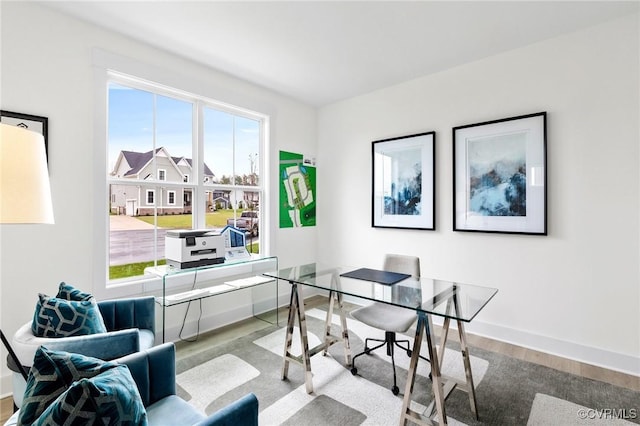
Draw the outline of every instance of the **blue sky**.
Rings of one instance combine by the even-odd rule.
[[[259,151],[259,122],[242,117],[232,115],[212,108],[206,108],[204,125],[205,139],[205,162],[218,178],[224,175],[232,175],[234,127],[235,124],[235,160],[236,174],[250,174],[250,155],[256,158]],[[152,93],[111,84],[109,94],[109,172],[111,171],[119,152],[123,150],[146,152],[153,149],[153,121],[154,97]],[[192,159],[192,107],[190,103],[172,98],[156,95],[156,147],[166,147],[171,156],[184,156]],[[256,162],[255,170],[259,173]]]

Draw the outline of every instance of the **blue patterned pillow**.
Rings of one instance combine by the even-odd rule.
[[[108,332],[96,302],[93,298],[87,301],[76,301],[60,299],[39,294],[39,301],[36,307],[32,324],[32,331],[35,336],[42,337],[66,337]]]
[[[72,383],[83,378],[93,377],[109,369],[116,367],[118,364],[114,362],[108,362],[78,354],[49,350],[44,347],[39,347],[36,352],[33,364],[28,378],[18,421],[18,425],[25,425],[32,424],[57,397],[66,391]]]
[[[52,331],[46,332],[49,328],[49,317],[43,311],[40,296],[38,301],[37,301],[32,322],[32,333],[38,337],[63,337],[61,336],[51,336]],[[74,301],[89,301],[93,299],[93,295],[83,292],[67,283],[61,281],[56,298]]]
[[[93,295],[89,293],[83,292],[69,284],[62,282],[59,284],[59,289],[56,297],[62,299],[78,301],[88,301],[92,299]]]
[[[89,379],[81,379],[73,384],[48,407],[36,421],[33,425],[83,425],[92,424],[134,426],[148,424],[146,412],[136,385],[127,366],[122,364],[117,366]]]

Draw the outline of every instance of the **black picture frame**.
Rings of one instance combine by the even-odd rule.
[[[435,150],[436,136],[435,131],[421,133],[374,141],[372,143],[372,228],[392,228],[430,230],[435,230],[436,225],[435,218]]]
[[[547,155],[546,151],[547,139],[546,111],[530,114],[453,127],[453,231],[463,231],[520,234],[547,235]]]
[[[0,110],[0,122],[7,124],[25,128],[39,133],[43,135],[45,147],[45,153],[48,160],[48,118],[46,117],[3,110]]]

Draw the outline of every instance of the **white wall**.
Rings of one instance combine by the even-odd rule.
[[[94,292],[104,285],[103,281],[93,279],[101,265],[95,263],[93,253],[102,246],[94,237],[94,209],[94,191],[101,186],[100,177],[94,177],[94,157],[105,147],[94,140],[95,114],[94,69],[95,49],[100,49],[145,65],[145,69],[162,70],[166,78],[184,90],[195,87],[214,99],[271,114],[272,156],[280,150],[315,153],[316,113],[314,109],[264,89],[98,28],[64,16],[36,4],[24,2],[1,2],[1,66],[0,105],[2,109],[49,117],[49,163],[56,225],[0,225],[0,312],[1,328],[9,338],[23,324],[31,319],[38,292],[54,294],[60,281],[65,281]],[[274,226],[273,250],[279,253],[282,265],[311,261],[315,255],[315,229],[298,232],[291,230],[279,230]],[[1,395],[10,392],[5,364],[6,351],[0,346]],[[210,313],[217,313],[238,302],[234,295],[227,304],[217,301]],[[271,192],[272,214],[276,213],[278,190]],[[277,165],[273,164],[271,170],[277,174]]]
[[[414,254],[421,257],[423,275],[499,288],[499,292],[467,330],[640,375],[639,205],[639,87],[638,16],[633,16],[492,57],[322,108],[319,113],[318,163],[331,166],[330,174],[319,168],[319,200],[332,200],[319,203],[318,254],[321,259],[355,265],[380,266],[383,252]],[[540,111],[548,111],[548,236],[532,236],[452,232],[452,127]],[[370,225],[371,141],[431,130],[436,130],[436,159],[437,231],[374,229]]]
[[[268,109],[272,117],[273,155],[280,149],[318,155],[318,228],[276,230],[274,248],[282,267],[313,260],[317,254],[321,260],[357,265],[379,266],[384,251],[419,254],[426,275],[498,287],[500,292],[468,329],[472,331],[615,368],[640,374],[639,208],[638,91],[638,22],[635,16],[517,50],[326,107],[319,112],[277,94],[30,3],[0,2],[1,27],[0,108],[50,117],[49,161],[56,225],[0,226],[0,322],[8,336],[31,317],[37,292],[53,293],[60,280],[94,288],[103,284],[94,280],[96,266],[92,254],[95,249],[92,190],[101,184],[92,176],[93,158],[102,147],[94,142],[94,48],[99,48],[163,71],[189,88],[195,85],[222,100],[249,108]],[[549,237],[455,233],[451,231],[451,126],[545,110],[549,112]],[[437,130],[437,231],[371,229],[370,225],[370,141],[427,130]],[[0,362],[0,395],[8,392],[4,362]],[[7,355],[0,347],[0,360]]]

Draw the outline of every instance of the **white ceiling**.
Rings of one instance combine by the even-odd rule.
[[[199,62],[315,106],[320,106],[449,68],[638,11],[638,2],[587,1],[549,2],[515,2],[355,1],[224,2],[218,1],[64,1],[43,2],[47,6]]]

